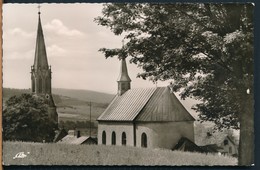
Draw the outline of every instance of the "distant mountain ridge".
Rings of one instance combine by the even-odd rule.
[[[89,101],[99,103],[110,103],[112,99],[113,99],[115,95],[106,93],[98,92],[89,90],[85,90],[67,89],[57,88],[53,88],[52,91],[53,95],[54,94],[71,97],[72,98],[74,98],[85,101]]]
[[[84,101],[89,101],[99,103],[110,103],[113,98],[116,95],[105,93],[88,90],[84,90],[68,89],[57,88],[53,88],[52,91],[52,93],[57,95],[66,96],[72,98],[78,99]],[[7,88],[3,88],[3,97],[5,100],[9,98],[14,95],[20,95],[23,93],[30,93],[30,89],[21,89]]]
[[[6,100],[15,95],[20,95],[24,93],[30,93],[30,89],[22,89],[8,88],[4,88],[2,89],[3,95],[3,100]]]

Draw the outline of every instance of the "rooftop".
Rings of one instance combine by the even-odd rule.
[[[177,98],[170,90],[168,87],[158,87],[154,88],[141,88],[131,89],[126,92],[120,96],[116,96],[107,108],[101,115],[98,119],[98,121],[140,121],[140,122],[144,121],[148,122],[165,121],[163,122],[172,121],[194,121],[194,119]]]
[[[95,140],[88,136],[82,136],[78,137],[74,135],[68,134],[70,135],[68,135],[61,139],[58,143],[72,144],[79,145],[83,143],[88,140]]]

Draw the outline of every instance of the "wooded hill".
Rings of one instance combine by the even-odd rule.
[[[69,89],[53,88],[52,91],[54,97],[54,101],[56,95],[64,96],[77,99],[79,100],[95,102],[96,103],[110,103],[110,102],[114,96],[115,95],[111,94],[104,93],[88,90],[81,90]],[[21,89],[7,88],[3,88],[3,99],[7,99],[14,95],[19,95],[23,93],[30,93],[30,89]]]
[[[92,134],[95,134],[97,126],[97,122],[96,120],[99,115],[104,111],[112,99],[113,99],[114,95],[87,90],[83,90],[61,89],[53,89],[53,98],[55,103],[57,107],[57,111],[59,116],[59,125],[68,130],[70,129],[79,128],[82,130],[82,134],[86,134],[87,135],[90,122],[90,111],[91,113],[91,122],[93,130]],[[12,96],[16,95],[20,95],[24,93],[30,93],[30,89],[21,89],[3,88],[3,104]]]

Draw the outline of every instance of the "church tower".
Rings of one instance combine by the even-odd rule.
[[[51,74],[52,74],[51,70],[51,66],[48,65],[47,55],[46,50],[43,33],[41,22],[40,14],[41,14],[39,10],[38,15],[38,25],[36,43],[35,55],[34,60],[34,64],[31,68],[31,85],[32,93],[36,95],[44,97],[49,107],[48,106],[48,111],[49,117],[55,121],[57,124],[58,122],[58,115],[56,111],[56,107],[52,97],[51,86]]]
[[[118,80],[117,79],[118,85],[118,94],[119,96],[123,94],[128,90],[131,88],[131,80],[128,74],[126,62],[125,58],[123,58],[121,59],[121,63],[120,74]]]

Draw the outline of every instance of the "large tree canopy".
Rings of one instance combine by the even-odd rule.
[[[14,96],[7,100],[4,106],[3,113],[3,140],[20,141],[24,141],[43,142],[44,139],[47,142],[52,142],[55,135],[56,125],[48,116],[48,107],[45,103],[44,99],[38,96],[33,96],[30,94],[23,94],[19,96]]]
[[[172,80],[172,88],[176,91],[181,91],[181,98],[192,97],[203,102],[197,105],[193,108],[199,112],[200,120],[207,120],[215,122],[218,128],[229,127],[241,130],[241,138],[247,138],[243,151],[248,147],[252,148],[253,136],[253,16],[253,4],[198,4],[154,4],[146,3],[144,4],[105,4],[102,13],[103,15],[95,19],[98,24],[108,27],[116,35],[123,35],[126,43],[122,48],[112,49],[103,48],[99,50],[105,54],[105,58],[117,56],[120,58],[125,57],[130,57],[130,61],[136,64],[143,69],[143,72],[138,74],[138,77],[153,79],[153,81],[162,80]],[[243,163],[240,158],[240,164],[251,164],[253,160],[252,149],[248,148],[250,156]],[[240,148],[243,148],[240,142]]]

